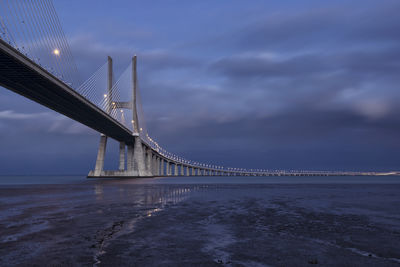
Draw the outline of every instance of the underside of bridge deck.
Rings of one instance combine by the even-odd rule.
[[[36,64],[0,39],[0,86],[4,87],[62,114],[87,126],[116,140],[125,142],[127,144],[133,144],[134,140],[131,131],[115,120],[103,111],[80,95],[54,76]]]

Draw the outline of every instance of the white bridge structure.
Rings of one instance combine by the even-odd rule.
[[[141,105],[140,91],[138,86],[137,57],[133,57],[131,62],[118,79],[114,78],[112,58],[108,57],[107,62],[102,66],[88,79],[82,83],[72,54],[51,0],[0,0],[0,85],[81,123],[100,133],[100,142],[94,170],[89,172],[88,177],[146,177],[169,176],[308,176],[351,175],[398,175],[398,172],[381,173],[377,172],[313,171],[294,171],[234,168],[187,160],[164,149],[148,134]],[[109,137],[119,142],[119,166],[114,170],[104,170],[105,153]],[[121,100],[121,95],[130,91],[130,97]]]

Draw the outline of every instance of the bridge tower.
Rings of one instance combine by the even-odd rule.
[[[137,73],[137,56],[135,55],[132,59],[132,98],[127,102],[122,102],[114,101],[113,96],[113,62],[111,57],[108,57],[107,88],[106,103],[107,113],[111,114],[113,109],[121,109],[123,108],[132,110],[132,142],[127,144],[121,141],[119,145],[119,166],[118,170],[104,170],[104,165],[107,142],[108,137],[102,133],[100,136],[100,141],[94,170],[89,172],[88,177],[153,177],[157,175],[157,156],[153,154],[151,148],[144,145],[140,137],[142,130],[139,119],[137,106],[138,102]]]

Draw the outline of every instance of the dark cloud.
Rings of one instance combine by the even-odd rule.
[[[395,169],[397,163],[393,159],[399,146],[397,136],[400,129],[397,112],[392,113],[383,120],[371,120],[354,112],[341,110],[333,111],[309,110],[300,110],[296,109],[271,117],[248,117],[221,123],[211,119],[200,121],[197,125],[193,125],[171,132],[166,132],[158,137],[164,144],[168,144],[170,150],[198,160],[206,160],[211,152],[222,163],[227,162],[232,165],[237,164],[244,167],[258,167],[251,160],[270,168],[300,168],[319,169],[328,168],[363,169],[370,169],[388,167]],[[163,124],[153,125],[159,133],[163,128]],[[384,139],[376,138],[385,135]],[[381,162],[384,157],[386,162]],[[361,150],[364,154],[359,154]],[[365,165],[367,161],[369,165]]]
[[[386,43],[396,43],[400,42],[399,35],[395,33],[400,31],[400,18],[395,14],[400,7],[399,1],[384,1],[378,6],[373,6],[367,5],[355,8],[350,3],[334,5],[328,5],[322,8],[310,8],[306,10],[283,12],[276,12],[260,19],[255,23],[250,24],[243,28],[240,33],[235,34],[236,39],[239,46],[246,49],[254,49],[258,50],[271,49],[282,51],[288,51],[299,50],[306,51],[310,49],[341,49],[358,45],[364,46],[365,42],[385,44]]]
[[[398,48],[393,46],[387,47],[350,51],[316,52],[292,56],[288,56],[281,53],[277,54],[260,54],[235,56],[223,58],[215,62],[211,66],[211,71],[218,71],[234,79],[249,78],[295,78],[306,75],[308,77],[339,72],[345,72],[360,76],[375,74],[381,77],[392,76],[397,73],[400,67],[400,52]]]

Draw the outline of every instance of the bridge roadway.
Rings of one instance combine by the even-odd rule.
[[[56,77],[5,42],[0,39],[0,85],[32,100],[66,116],[112,138],[125,143],[133,145],[134,139],[130,130],[92,103]]]

